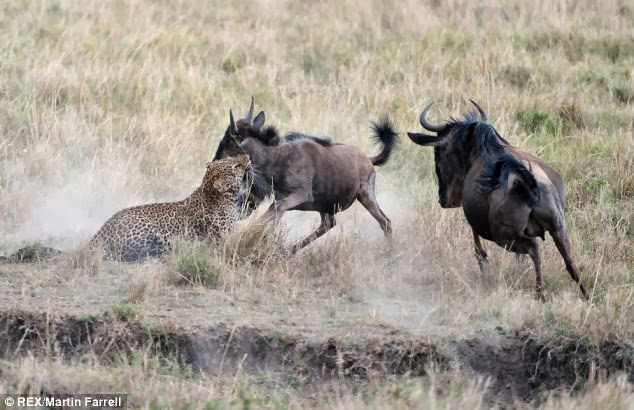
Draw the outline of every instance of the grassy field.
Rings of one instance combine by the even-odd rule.
[[[0,392],[128,391],[132,407],[319,407],[342,408],[386,407],[475,408],[499,403],[550,408],[627,408],[633,401],[634,341],[634,4],[627,1],[468,2],[464,1],[274,1],[6,1],[0,7],[0,254],[10,253],[27,243],[40,242],[69,252],[52,260],[23,265],[0,265],[0,323],[11,336],[15,317],[46,317],[31,345],[1,339]],[[369,121],[388,114],[403,137],[392,161],[377,171],[378,202],[394,223],[394,240],[384,241],[379,225],[357,204],[338,216],[338,226],[294,258],[284,257],[279,248],[317,226],[319,215],[291,212],[280,232],[252,221],[217,245],[182,242],[170,256],[136,265],[81,260],[81,248],[112,213],[132,205],[185,198],[199,183],[228,123],[229,108],[242,117],[251,97],[282,132],[297,130],[360,146],[369,156],[377,152],[370,139]],[[487,242],[491,263],[482,275],[474,258],[471,232],[460,210],[440,209],[431,150],[411,144],[404,132],[421,130],[417,119],[424,104],[434,100],[433,121],[470,111],[469,97],[482,104],[497,130],[514,145],[543,158],[561,172],[567,183],[566,219],[576,260],[593,300],[588,305],[579,297],[550,238],[542,246],[546,303],[535,300],[533,267]],[[88,324],[103,321],[122,344],[135,324],[171,334],[196,335],[228,329],[226,345],[241,331],[246,350],[221,350],[222,361],[196,370],[206,343],[193,343],[196,359],[183,362],[171,352],[159,355],[144,343],[131,344],[111,357],[95,350],[69,355],[62,338],[48,332],[50,320],[63,335],[71,317]],[[488,372],[468,364],[470,359],[519,352],[533,342],[552,357],[569,357],[568,346],[584,347],[577,373],[561,377],[561,386],[538,385],[525,396],[495,380],[501,369]],[[251,332],[265,335],[278,346],[338,346],[330,378],[299,378],[314,360],[307,354],[287,366],[260,365],[261,348],[249,345]],[[393,345],[411,352],[419,341],[434,347],[438,360],[428,360],[421,371],[388,371],[383,361]],[[348,375],[346,353],[359,346],[371,360],[362,376]]]

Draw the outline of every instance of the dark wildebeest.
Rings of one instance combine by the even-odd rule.
[[[292,251],[296,251],[324,234],[335,226],[335,213],[349,208],[357,199],[379,223],[386,236],[391,236],[391,222],[378,205],[375,195],[375,167],[385,164],[398,141],[398,136],[387,119],[372,125],[375,140],[381,145],[381,151],[377,156],[369,158],[356,146],[334,143],[327,139],[293,132],[281,138],[274,127],[263,127],[266,115],[262,111],[253,119],[253,99],[247,117],[236,122],[230,110],[230,123],[219,145],[214,159],[245,153],[250,156],[254,177],[251,199],[261,201],[273,192],[275,200],[267,212],[268,216],[280,217],[285,212],[291,210],[316,211],[321,214],[321,224],[312,234],[293,246]]]
[[[475,252],[481,269],[488,256],[480,242],[480,237],[490,240],[512,252],[529,255],[535,266],[537,295],[543,301],[540,254],[536,237],[544,238],[544,233],[549,232],[565,262],[566,268],[587,299],[588,295],[580,279],[579,271],[572,259],[564,217],[565,185],[559,173],[539,158],[511,146],[488,121],[488,114],[476,103],[472,101],[480,114],[480,120],[476,111],[469,114],[462,120],[455,119],[436,125],[431,124],[425,119],[432,103],[423,109],[419,122],[426,130],[435,132],[437,136],[414,133],[408,133],[409,138],[417,144],[434,147],[435,166],[439,187],[439,203],[444,208],[462,207],[465,215],[472,228],[475,245]]]

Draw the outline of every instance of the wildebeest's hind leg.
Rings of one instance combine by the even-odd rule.
[[[480,236],[478,235],[474,229],[472,229],[474,240],[475,248],[475,252],[476,258],[478,262],[481,273],[484,273],[484,268],[483,264],[487,262],[487,253],[484,249],[482,245],[480,240]]]
[[[578,285],[586,300],[590,298],[580,278],[580,273],[573,261],[570,255],[570,245],[567,233],[565,227],[561,227],[558,229],[549,231],[558,249],[564,260],[567,270],[572,278]]]
[[[366,182],[362,183],[359,193],[357,197],[359,201],[379,223],[386,237],[391,237],[392,232],[390,219],[385,215],[378,205],[375,195],[375,180],[376,174],[372,171]]]
[[[321,222],[319,227],[312,233],[307,237],[302,240],[298,243],[292,246],[291,253],[295,253],[300,249],[306,246],[313,241],[322,236],[336,225],[335,215],[326,213],[320,213],[321,217]]]
[[[533,262],[536,274],[536,290],[537,296],[541,301],[545,301],[543,294],[542,282],[541,261],[539,246],[535,239],[531,239],[530,244],[528,247],[528,253],[531,258]],[[515,255],[520,255],[519,253]]]

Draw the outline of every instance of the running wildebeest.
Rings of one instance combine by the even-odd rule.
[[[544,238],[544,232],[550,234],[565,262],[566,268],[587,300],[588,295],[580,279],[580,273],[571,256],[569,241],[564,218],[565,185],[559,173],[539,158],[511,146],[488,121],[488,115],[477,103],[471,100],[477,110],[465,116],[463,120],[454,119],[437,125],[430,124],[426,118],[432,104],[425,106],[420,117],[420,123],[426,130],[435,132],[437,136],[414,133],[408,133],[409,138],[416,144],[434,147],[435,166],[439,187],[439,202],[442,208],[462,207],[468,222],[472,228],[475,245],[475,252],[481,269],[488,255],[480,243],[480,237],[487,239],[512,252],[529,255],[535,266],[537,295],[543,301],[540,253],[536,237]]]
[[[322,223],[313,233],[292,247],[293,253],[323,235],[335,226],[335,214],[349,208],[357,199],[378,222],[387,237],[391,236],[391,222],[378,205],[375,195],[375,167],[387,162],[398,141],[398,136],[387,119],[372,124],[373,137],[381,146],[381,151],[377,156],[369,158],[356,146],[334,143],[327,139],[294,132],[282,137],[273,126],[263,127],[266,115],[262,111],[253,119],[253,98],[247,116],[235,122],[230,109],[230,123],[219,145],[214,159],[245,153],[250,156],[254,176],[251,199],[259,201],[274,193],[275,203],[267,210],[267,215],[280,218],[284,212],[291,210],[316,211],[320,213]]]

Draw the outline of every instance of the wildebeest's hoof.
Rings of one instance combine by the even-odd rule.
[[[538,291],[536,295],[537,300],[538,300],[543,303],[547,302],[544,296],[542,291]]]

